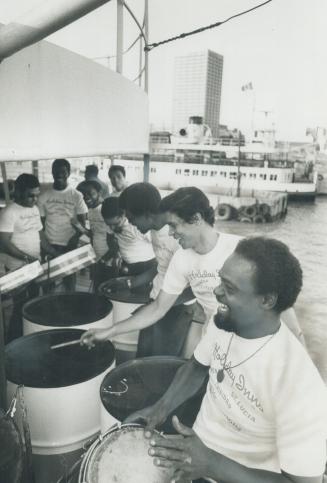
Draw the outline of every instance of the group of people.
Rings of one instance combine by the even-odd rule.
[[[211,481],[222,483],[320,483],[325,469],[327,429],[327,389],[305,348],[293,307],[302,287],[302,272],[299,261],[281,241],[263,237],[243,238],[216,230],[214,211],[204,193],[196,187],[181,188],[162,199],[157,188],[148,183],[136,183],[116,190],[115,196],[110,196],[98,181],[96,169],[88,169],[86,178],[75,191],[66,184],[71,169],[67,160],[55,160],[52,168],[54,183],[52,188],[40,196],[38,207],[39,185],[31,175],[23,175],[16,180],[15,202],[0,213],[0,244],[8,256],[23,263],[38,259],[41,248],[52,257],[74,247],[82,234],[89,237],[97,254],[96,273],[97,281],[106,279],[112,290],[136,290],[151,284],[150,301],[128,318],[107,329],[92,329],[82,334],[81,343],[90,347],[99,342],[130,331],[140,330],[138,356],[165,354],[179,355],[191,323],[196,320],[203,328],[192,357],[178,370],[168,390],[154,405],[129,416],[128,421],[143,421],[146,426],[145,435],[150,441],[150,453],[156,466],[172,468],[174,482]],[[196,394],[208,378],[206,391],[193,428],[188,428],[174,416],[173,421],[177,436],[163,436],[153,431],[186,400]],[[124,263],[126,277],[111,278],[113,266],[105,262],[118,258]],[[35,233],[25,243],[27,227],[32,227]]]

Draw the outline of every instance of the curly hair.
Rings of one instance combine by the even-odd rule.
[[[264,294],[273,293],[277,295],[277,301],[274,310],[279,313],[293,306],[302,287],[302,270],[299,261],[290,251],[287,245],[278,240],[264,237],[249,237],[241,240],[236,247],[235,252],[247,260],[254,263],[256,267],[255,278],[255,285],[258,294]]]
[[[123,215],[125,213],[124,212],[120,206],[119,199],[118,197],[109,197],[104,200],[101,207],[101,214],[104,219],[108,219]]]
[[[201,190],[195,187],[178,188],[176,191],[162,199],[159,208],[159,212],[166,212],[168,211],[176,215],[187,223],[191,223],[194,221],[194,217],[197,213],[201,215],[205,222],[212,226],[214,225],[215,221],[214,209],[210,205],[209,199],[207,197]]]
[[[17,177],[14,183],[14,187],[16,195],[17,193],[21,194],[25,192],[26,190],[40,187],[40,185],[39,181],[37,177],[31,174],[27,173],[23,173]]]
[[[119,198],[119,202],[122,209],[127,210],[134,216],[139,216],[158,213],[159,206],[161,201],[161,196],[158,189],[153,185],[149,183],[142,182],[138,182],[131,185],[126,188],[121,194]]]
[[[71,166],[68,160],[63,158],[57,158],[59,159],[55,159],[52,164],[52,173],[55,169],[66,168],[69,174],[70,174],[71,170]]]

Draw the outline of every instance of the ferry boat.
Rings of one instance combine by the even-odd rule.
[[[318,175],[311,165],[309,170],[300,170],[297,162],[289,158],[288,151],[275,148],[274,133],[270,130],[256,131],[256,138],[249,143],[244,143],[244,137],[236,138],[231,138],[228,145],[226,139],[221,138],[218,142],[206,134],[206,129],[200,117],[196,116],[190,118],[189,124],[184,135],[174,136],[169,133],[152,133],[150,147],[150,164],[149,181],[160,189],[171,190],[185,186],[196,186],[211,194],[235,194],[240,184],[243,196],[253,196],[255,191],[264,191],[286,193],[290,199],[314,199],[317,191]],[[134,156],[123,156],[117,163],[124,165],[128,178],[138,182],[143,175],[143,170]]]

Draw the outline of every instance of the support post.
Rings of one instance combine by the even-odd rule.
[[[5,351],[4,328],[4,320],[1,293],[0,294],[0,407],[5,410],[7,409],[7,391],[6,384],[5,363]]]
[[[143,169],[144,177],[143,175],[144,181],[145,182],[149,182],[150,163],[150,157],[149,153],[147,153],[143,155],[143,160],[144,164]]]
[[[1,169],[1,176],[2,174],[4,192],[6,205],[8,205],[10,201],[10,197],[8,183],[6,169],[5,161],[0,163]]]
[[[116,72],[122,74],[123,70],[123,33],[124,35],[123,28],[123,19],[124,7],[123,0],[117,0],[117,30],[116,53]]]

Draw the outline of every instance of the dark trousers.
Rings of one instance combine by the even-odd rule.
[[[137,353],[137,357],[145,357],[162,355],[181,356],[182,351],[193,317],[195,307],[195,303],[191,305],[175,305],[167,312],[163,318],[153,325],[140,331]]]

